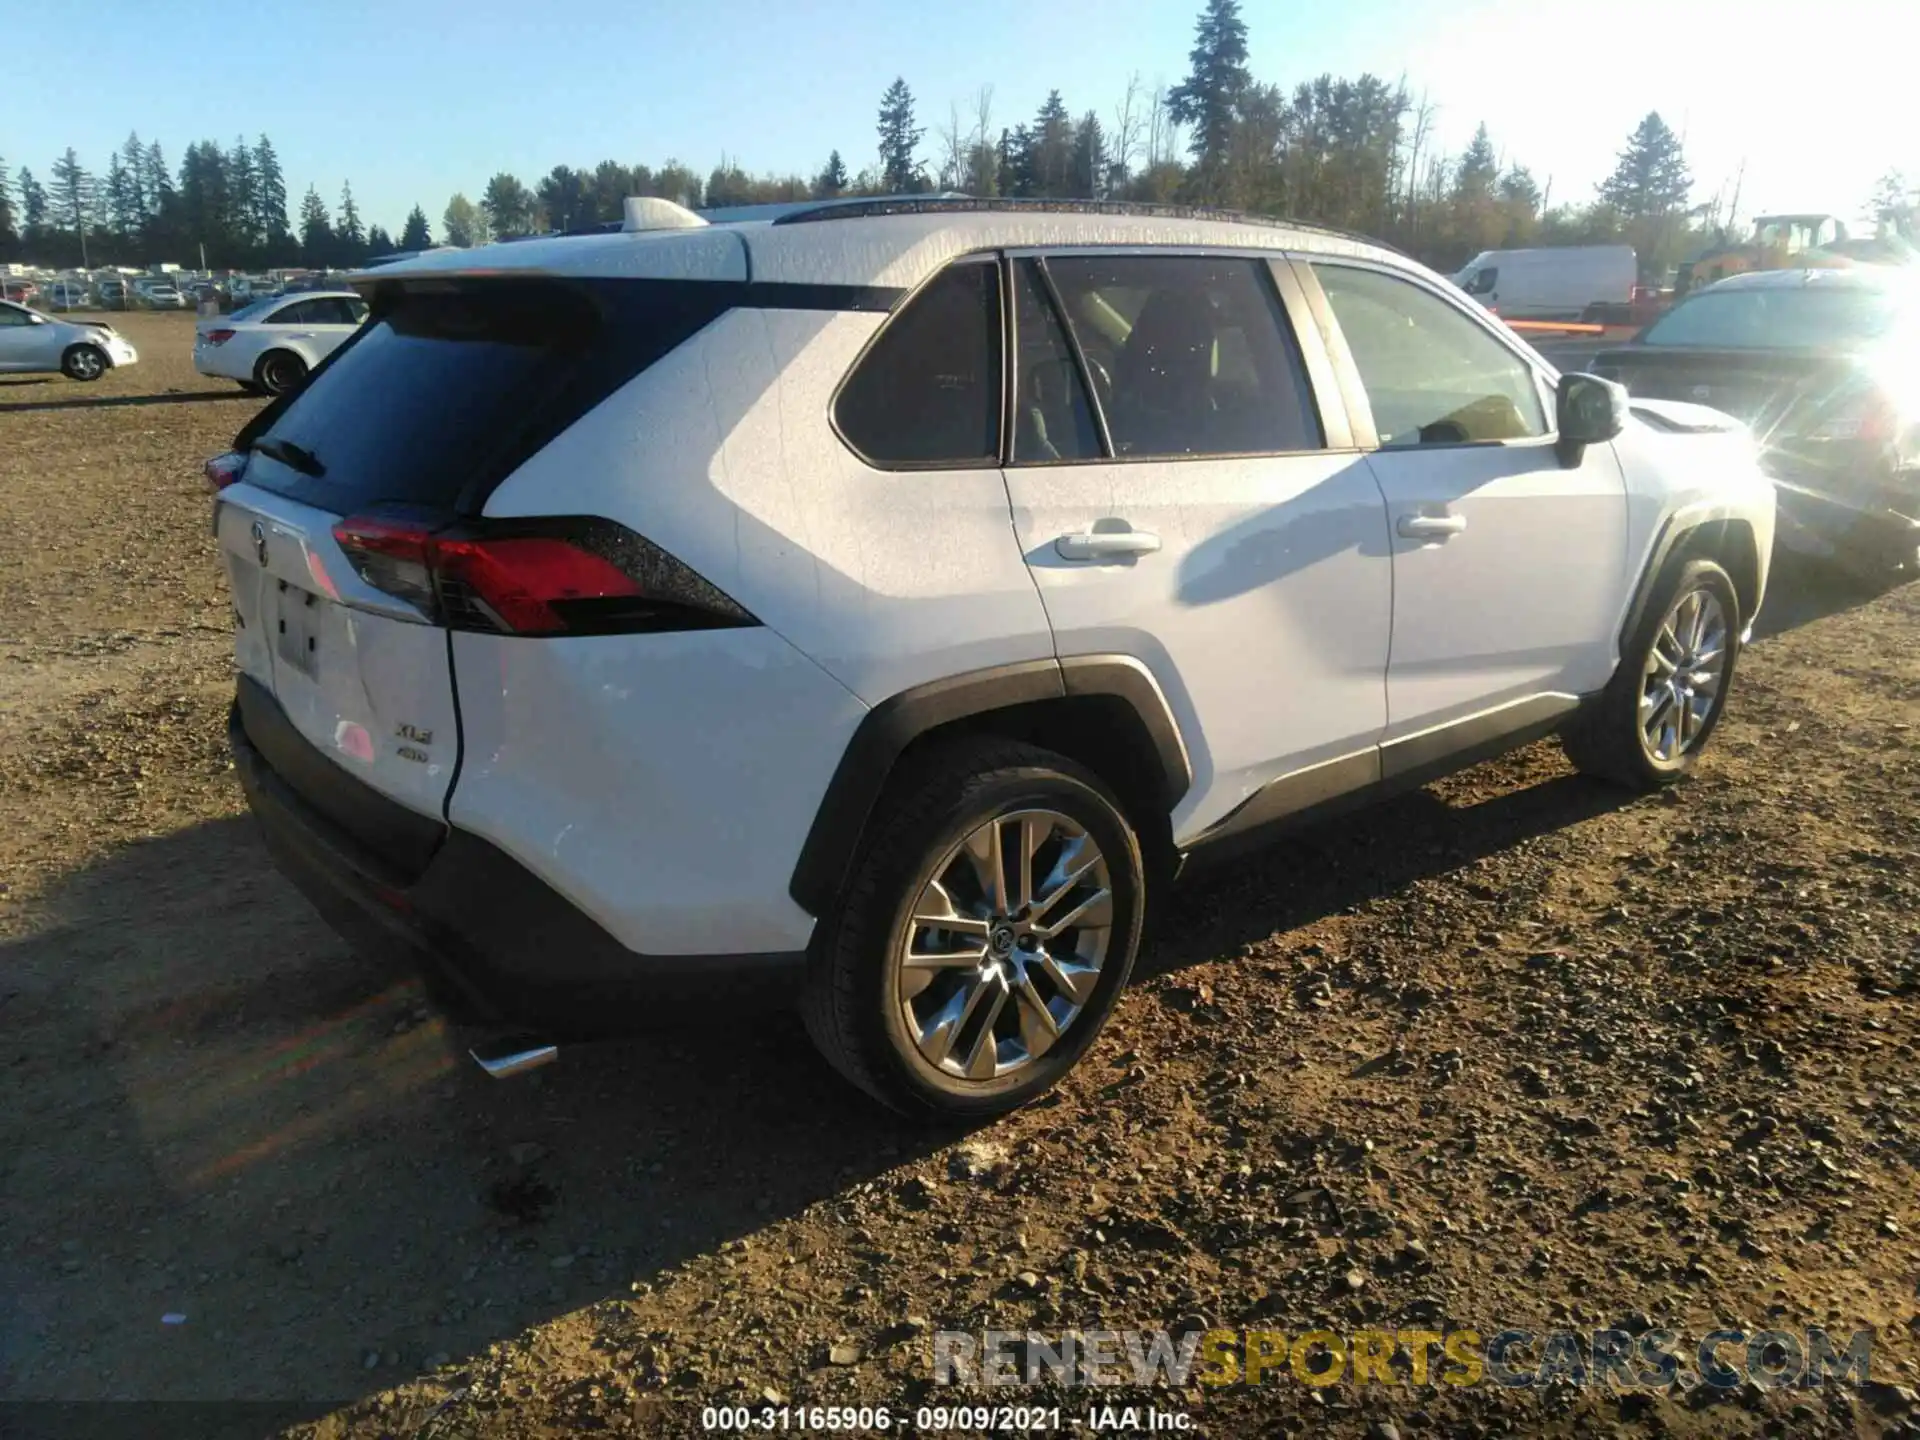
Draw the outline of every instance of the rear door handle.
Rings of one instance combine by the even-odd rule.
[[[1466,516],[1454,514],[1438,515],[1405,514],[1399,517],[1396,528],[1399,535],[1404,538],[1423,540],[1440,540],[1464,532],[1467,526]]]
[[[1157,535],[1147,532],[1129,530],[1084,532],[1064,535],[1057,538],[1054,548],[1063,559],[1087,561],[1135,556],[1157,552],[1161,547],[1161,540]]]

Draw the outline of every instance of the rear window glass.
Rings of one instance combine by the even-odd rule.
[[[232,312],[229,318],[235,320],[249,320],[264,314],[275,301],[268,299],[259,299],[252,302]]]
[[[336,513],[383,504],[474,511],[498,481],[614,390],[711,321],[728,303],[723,287],[663,281],[605,281],[571,284],[499,281],[411,288],[396,286],[376,300],[372,317],[283,409],[272,407],[240,437],[243,445],[278,440],[317,460],[321,474],[306,474],[277,459],[255,452],[246,471],[247,481]]]
[[[974,466],[998,463],[1001,401],[1001,318],[998,268],[990,263],[959,263],[937,276],[892,317],[845,382],[835,405],[835,418],[845,439],[863,457],[875,465],[905,467]]]
[[[1878,290],[1826,288],[1810,284],[1803,288],[1739,288],[1703,292],[1682,303],[1644,332],[1640,342],[1649,345],[1744,349],[1784,349],[1858,346],[1887,337],[1901,316],[1896,298]]]

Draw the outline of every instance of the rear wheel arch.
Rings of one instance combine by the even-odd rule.
[[[1040,746],[1084,765],[1116,792],[1151,859],[1171,858],[1170,812],[1192,785],[1186,746],[1163,693],[1147,667],[1130,657],[1114,655],[1022,662],[935,681],[889,698],[869,711],[842,755],[796,863],[788,893],[816,918],[832,908],[889,782],[918,756],[965,736],[995,737]]]

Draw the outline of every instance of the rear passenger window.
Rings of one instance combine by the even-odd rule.
[[[998,464],[1001,399],[1001,315],[998,267],[991,263],[961,262],[940,273],[891,318],[843,384],[833,411],[842,436],[866,461],[881,467],[954,467]]]
[[[1057,315],[1041,281],[1036,260],[1018,261],[1014,279],[1017,350],[1014,460],[1019,463],[1041,463],[1102,458],[1102,449],[1083,379]]]
[[[1546,435],[1548,420],[1531,367],[1461,310],[1417,285],[1376,271],[1337,265],[1313,266],[1359,372],[1382,446],[1485,443]]]
[[[1233,257],[1059,255],[1045,262],[1087,362],[1117,457],[1132,458],[1273,453],[1321,448],[1323,439],[1300,355],[1263,261]]]

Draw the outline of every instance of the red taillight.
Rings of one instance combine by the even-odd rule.
[[[670,555],[614,522],[590,518],[485,523],[475,528],[442,528],[375,516],[359,516],[337,522],[332,533],[355,570],[368,584],[409,601],[448,628],[523,635],[589,634],[705,628],[756,623],[745,610]]]
[[[204,338],[208,344],[216,346],[221,345],[232,339],[236,333],[232,328],[220,328],[204,332]]]
[[[610,561],[562,539],[545,537],[504,537],[488,540],[451,540],[435,543],[434,567],[437,577],[466,586],[508,630],[522,634],[559,632],[570,628],[554,606],[575,601],[639,597],[642,593],[639,584]]]
[[[203,467],[203,475],[209,491],[216,493],[239,480],[247,462],[247,456],[240,452],[227,452],[206,461]]]

